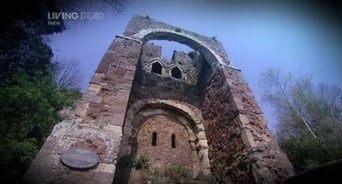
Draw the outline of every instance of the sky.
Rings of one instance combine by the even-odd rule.
[[[55,57],[68,59],[73,58],[79,60],[82,79],[81,87],[83,91],[87,89],[89,81],[101,59],[116,35],[122,35],[127,24],[131,17],[136,14],[145,16],[210,37],[215,36],[223,45],[233,66],[242,70],[243,75],[249,84],[265,114],[270,129],[274,132],[275,128],[275,117],[270,107],[262,101],[261,91],[258,85],[260,74],[267,68],[278,68],[286,72],[301,73],[311,74],[315,81],[323,81],[333,84],[342,85],[342,26],[338,7],[333,6],[322,3],[316,4],[311,1],[304,3],[288,3],[292,1],[247,1],[251,3],[238,3],[234,1],[176,0],[171,1],[145,0],[130,0],[118,15],[103,5],[94,6],[86,11],[99,12],[104,15],[102,19],[86,20],[68,20],[68,27],[64,32],[48,36],[49,44],[53,50]],[[163,47],[162,56],[169,59],[173,50],[190,51],[188,47],[174,42],[162,41],[153,41]]]

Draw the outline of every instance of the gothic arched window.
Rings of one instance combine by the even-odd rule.
[[[162,65],[158,62],[156,62],[152,64],[152,68],[151,72],[154,73],[158,74],[162,74]]]
[[[172,77],[179,79],[183,78],[182,77],[182,72],[181,71],[178,67],[174,67],[173,69],[172,67],[171,73]]]

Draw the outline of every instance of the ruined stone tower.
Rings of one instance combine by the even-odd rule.
[[[134,16],[130,21],[123,35],[117,36],[109,47],[91,80],[88,88],[74,112],[56,126],[25,174],[24,181],[31,183],[112,183],[119,170],[118,162],[120,158],[130,154],[137,155],[147,155],[150,159],[153,168],[161,169],[173,164],[181,164],[192,171],[194,177],[211,174],[217,183],[279,183],[287,177],[293,174],[292,167],[286,156],[280,149],[267,128],[264,116],[256,102],[250,89],[242,76],[241,71],[232,66],[221,43],[215,39],[204,36],[144,17]],[[194,51],[189,53],[175,51],[171,61],[161,60],[161,47],[146,42],[150,40],[166,40],[175,41],[191,47]],[[88,162],[96,164],[92,167],[78,168],[78,164]],[[84,156],[83,152],[74,150],[87,150],[92,154]],[[76,163],[76,169],[69,166]],[[71,154],[65,150],[73,150]]]

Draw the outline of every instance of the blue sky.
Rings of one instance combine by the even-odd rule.
[[[61,33],[49,36],[49,43],[57,57],[64,58],[77,58],[80,62],[82,81],[82,90],[86,89],[89,81],[97,66],[115,36],[122,34],[129,20],[134,14],[147,15],[154,19],[211,37],[215,36],[223,45],[234,67],[241,68],[243,74],[253,91],[268,120],[269,127],[274,130],[274,117],[271,110],[267,105],[262,103],[260,91],[257,83],[261,72],[270,67],[275,67],[286,71],[312,74],[314,80],[327,82],[333,84],[341,85],[342,73],[342,33],[341,22],[337,20],[331,12],[329,15],[329,9],[302,3],[301,4],[285,3],[235,3],[231,1],[225,1],[183,0],[165,1],[149,0],[131,1],[122,12],[116,15],[103,6],[91,9],[93,11],[105,13],[104,19],[84,21],[70,21],[67,30]],[[165,41],[161,41],[163,48],[163,55],[169,59],[173,49],[188,51],[188,47]]]

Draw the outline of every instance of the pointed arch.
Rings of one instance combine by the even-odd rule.
[[[182,71],[176,66],[172,68],[171,71],[171,76],[174,78],[178,79],[182,79]]]
[[[151,72],[154,73],[161,75],[162,73],[162,65],[157,61],[153,63],[152,64]]]

